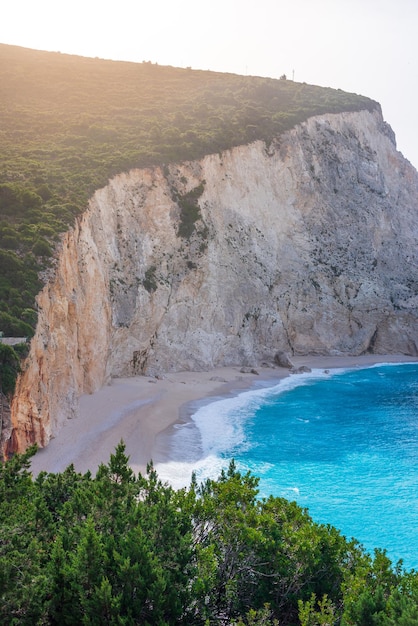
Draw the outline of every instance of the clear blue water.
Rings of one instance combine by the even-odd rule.
[[[181,426],[173,440],[181,460],[167,468],[167,474],[185,476],[188,470],[197,469],[198,478],[213,477],[234,457],[240,469],[249,470],[260,478],[260,495],[283,496],[307,508],[315,521],[335,525],[347,538],[356,537],[370,552],[376,547],[387,549],[388,555],[394,562],[402,558],[406,568],[418,568],[418,363],[380,366],[348,371],[332,370],[328,373],[318,370],[308,374],[290,376],[274,388],[250,390],[234,398],[223,399],[199,408],[193,416],[193,424]]]

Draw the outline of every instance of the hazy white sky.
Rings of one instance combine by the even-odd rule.
[[[384,116],[396,133],[398,149],[418,168],[418,0],[213,0],[202,2],[195,0],[12,0],[4,0],[0,13],[0,42],[33,48],[88,56],[141,62],[146,59],[159,64],[273,77],[279,77],[284,73],[297,81],[336,88],[369,96],[381,103]]]

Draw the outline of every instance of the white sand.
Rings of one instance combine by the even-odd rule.
[[[107,463],[117,444],[123,439],[126,445],[126,451],[130,458],[130,463],[135,472],[144,472],[147,464],[151,460],[160,462],[169,461],[169,446],[156,446],[157,437],[181,418],[187,417],[188,403],[199,399],[233,393],[251,387],[255,381],[271,385],[288,374],[288,370],[281,368],[258,368],[259,375],[240,373],[240,367],[225,367],[206,372],[192,372],[170,373],[160,380],[144,377],[114,379],[112,383],[91,395],[85,395],[80,398],[78,416],[68,421],[47,447],[38,451],[31,464],[33,474],[37,475],[40,471],[61,472],[73,462],[75,470],[83,473],[90,469],[94,474],[101,462]],[[418,361],[418,359],[397,355],[380,356],[369,355],[357,357],[292,357],[295,366],[307,365],[312,368],[328,369],[332,368],[363,367],[376,363]]]

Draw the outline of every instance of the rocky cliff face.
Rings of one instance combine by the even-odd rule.
[[[39,324],[12,406],[13,433],[8,450],[21,450],[36,440],[42,447],[76,410],[78,394],[99,389],[110,377],[188,369],[203,369],[230,364],[255,365],[282,349],[296,354],[418,353],[418,173],[396,150],[393,133],[377,111],[313,117],[266,146],[262,141],[206,157],[200,161],[130,172],[112,179],[107,187],[96,192],[85,214],[63,240],[55,275],[39,296]]]

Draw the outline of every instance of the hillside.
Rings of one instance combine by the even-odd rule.
[[[115,174],[134,168],[193,159],[258,139],[269,140],[298,123],[316,114],[379,108],[378,104],[367,98],[341,91],[287,81],[159,66],[148,62],[140,63],[115,62],[32,50],[0,44],[0,133],[2,150],[0,156],[0,331],[9,336],[31,336],[37,318],[34,303],[52,259],[55,244],[77,215],[86,208],[88,198]]]

